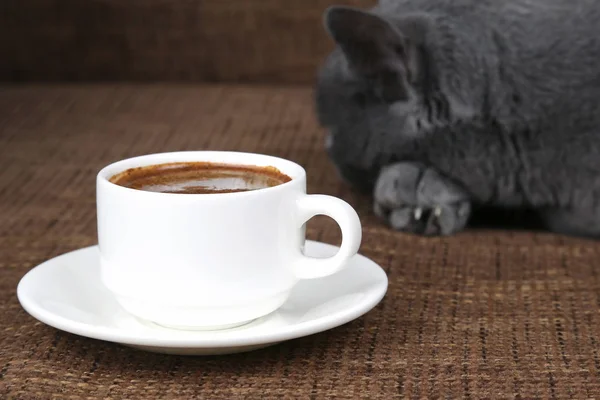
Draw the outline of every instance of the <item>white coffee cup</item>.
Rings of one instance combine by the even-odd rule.
[[[123,160],[107,166],[97,174],[97,202],[98,236],[101,261],[101,279],[124,309],[139,318],[165,326],[186,329],[220,329],[241,325],[273,312],[285,302],[295,284],[301,279],[317,278],[333,274],[345,267],[349,259],[358,251],[361,239],[361,224],[355,210],[344,201],[331,196],[306,194],[306,172],[300,165],[287,160],[265,155],[245,153],[199,151],[152,154]],[[173,162],[191,162],[196,161],[255,166],[272,166],[290,177],[291,181],[273,187],[243,192],[203,194],[159,193],[128,188],[109,182],[112,176],[130,168]],[[340,225],[343,239],[338,254],[324,260],[303,256],[306,221],[318,214],[330,216]]]

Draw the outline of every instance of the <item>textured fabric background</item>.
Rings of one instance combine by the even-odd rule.
[[[313,83],[316,68],[332,47],[322,25],[322,13],[330,4],[349,4],[365,7],[375,4],[374,0],[89,0],[1,0],[0,5],[0,80],[42,80],[46,81],[119,80],[150,81],[155,80]]]
[[[43,86],[0,87],[0,399],[194,399],[363,399],[380,400],[396,398],[567,398],[588,399],[600,397],[600,292],[598,243],[547,234],[482,231],[470,231],[453,237],[426,239],[389,231],[372,216],[368,199],[354,194],[339,181],[322,149],[322,135],[313,118],[310,89],[287,87],[125,85]],[[103,166],[118,159],[157,151],[227,149],[262,152],[289,158],[307,167],[310,191],[343,197],[358,209],[365,229],[361,253],[381,264],[389,276],[389,291],[380,305],[363,317],[336,329],[246,354],[216,357],[180,357],[145,353],[114,344],[71,335],[38,323],[20,308],[15,291],[19,279],[34,266],[56,255],[96,243],[94,174]],[[337,244],[340,238],[336,225],[324,218],[311,221],[308,231],[309,238]]]

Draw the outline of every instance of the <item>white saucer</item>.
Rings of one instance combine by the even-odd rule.
[[[320,332],[339,326],[359,317],[377,305],[386,293],[388,282],[386,274],[377,264],[361,255],[356,255],[345,270],[329,277],[299,282],[286,303],[273,313],[241,327],[219,331],[187,331],[164,328],[149,322],[142,321],[123,311],[112,295],[101,283],[99,277],[99,255],[97,245],[61,255],[45,262],[28,272],[20,281],[17,292],[20,303],[27,312],[40,321],[61,330],[91,338],[114,342],[154,352],[187,355],[209,355],[235,353],[257,349],[288,340]],[[311,241],[306,241],[306,254],[313,257],[325,257],[334,254],[338,248],[330,245]]]

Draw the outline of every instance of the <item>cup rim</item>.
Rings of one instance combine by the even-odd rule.
[[[306,177],[306,170],[296,162],[283,158],[266,154],[236,151],[200,150],[198,151],[183,151],[151,153],[122,159],[111,163],[101,168],[97,174],[97,182],[105,184],[115,189],[133,192],[140,195],[157,196],[165,196],[181,198],[196,198],[210,196],[210,198],[254,195],[283,189]],[[127,169],[143,166],[173,162],[187,162],[216,162],[224,164],[255,166],[273,166],[290,177],[290,181],[275,186],[240,192],[212,193],[171,193],[144,191],[118,185],[110,181],[110,177]],[[216,161],[219,157],[240,158],[239,162]],[[253,164],[243,159],[266,160],[258,164]]]

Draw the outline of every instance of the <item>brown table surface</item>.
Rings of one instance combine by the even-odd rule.
[[[448,238],[421,238],[390,231],[373,218],[368,199],[352,193],[338,178],[322,147],[322,132],[315,122],[309,87],[267,87],[158,85],[138,86],[121,85],[53,86],[34,85],[0,87],[0,398],[16,399],[49,398],[186,398],[227,399],[296,398],[317,399],[340,398],[389,399],[398,397],[425,398],[600,398],[600,282],[598,276],[600,245],[595,242],[542,233],[474,230]],[[214,357],[183,357],[148,353],[59,331],[36,321],[21,309],[16,297],[17,282],[28,270],[51,257],[97,243],[94,176],[103,165],[119,159],[155,151],[222,149],[261,152],[289,158],[307,167],[310,193],[326,193],[344,198],[359,211],[364,227],[361,253],[379,263],[389,276],[389,290],[383,301],[370,313],[341,327],[249,353]],[[338,227],[326,218],[316,218],[308,225],[308,238],[339,244]]]

